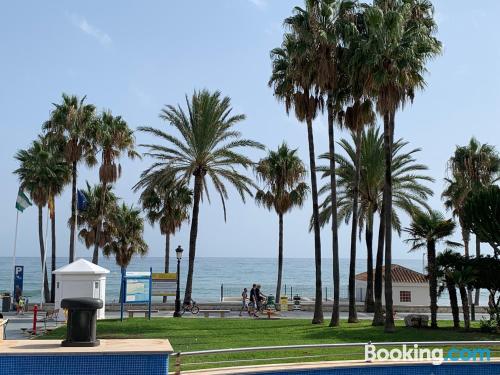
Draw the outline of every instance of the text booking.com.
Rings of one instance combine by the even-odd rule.
[[[420,348],[418,344],[410,345],[404,345],[392,349],[382,348],[378,348],[374,345],[368,343],[365,347],[365,361],[422,361],[431,362],[435,365],[439,365],[446,361],[490,361],[491,351],[487,348],[459,348],[453,347],[449,349],[437,348]]]

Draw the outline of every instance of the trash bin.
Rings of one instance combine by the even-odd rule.
[[[280,305],[281,311],[288,311],[288,297],[286,296],[281,296],[280,299]]]
[[[67,309],[68,313],[67,322],[67,330],[66,339],[60,344],[63,346],[73,346],[82,347],[99,346],[99,341],[96,337],[96,332],[97,310],[103,307],[103,302],[101,299],[89,298],[66,298],[61,300],[61,308]]]
[[[301,310],[301,297],[299,295],[295,295],[293,298],[294,303],[293,305],[293,309],[294,311],[298,311]]]
[[[8,312],[10,311],[11,299],[10,293],[7,292],[2,295],[2,307],[1,311],[4,312]]]

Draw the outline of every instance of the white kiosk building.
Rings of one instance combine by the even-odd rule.
[[[103,307],[97,311],[97,319],[105,319],[105,304],[106,276],[110,271],[104,268],[94,264],[84,259],[79,259],[52,272],[56,275],[55,309],[60,309],[61,300],[65,298],[87,297],[98,298],[103,301]]]
[[[393,302],[397,306],[430,306],[429,287],[429,283],[428,276],[421,273],[397,264],[392,264],[392,268]],[[355,276],[356,282],[356,300],[359,302],[364,302],[366,293],[367,283],[367,273],[363,272]],[[385,296],[383,292],[382,297],[382,302],[385,306]],[[383,280],[384,278],[384,266],[382,270]],[[384,281],[381,289],[384,290]],[[375,274],[375,268],[372,273]]]

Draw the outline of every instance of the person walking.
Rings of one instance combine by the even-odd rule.
[[[250,303],[252,306],[252,311],[251,315],[255,317],[258,317],[256,313],[258,310],[257,288],[257,287],[256,283],[255,285],[254,283],[250,292]]]
[[[250,315],[249,305],[248,298],[248,293],[247,288],[244,288],[244,289],[241,295],[242,297],[242,306],[240,311],[239,316],[242,316],[242,312],[246,309],[247,313]]]

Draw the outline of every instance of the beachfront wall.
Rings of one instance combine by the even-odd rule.
[[[428,283],[393,283],[393,303],[397,306],[430,306],[429,285]],[[364,302],[366,294],[366,281],[362,281],[356,280],[356,298],[358,302]],[[385,306],[385,294],[383,291],[382,296],[382,302]],[[382,289],[384,292],[384,283]]]
[[[94,264],[84,259],[79,259],[72,263],[58,269],[53,272],[56,276],[55,309],[60,309],[61,299],[68,298],[87,297],[101,299],[103,302],[103,307],[97,311],[97,319],[105,319],[106,276],[109,272],[109,270]]]

